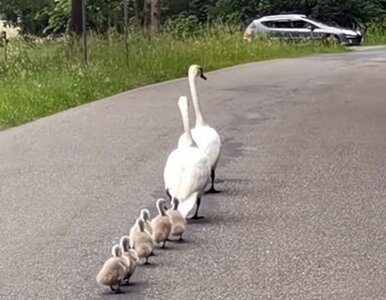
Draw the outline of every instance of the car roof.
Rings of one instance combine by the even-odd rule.
[[[285,18],[292,19],[299,19],[308,17],[306,15],[298,14],[283,14],[281,15],[275,15],[265,16],[261,18],[254,20],[255,21],[267,21],[281,19],[287,19]]]

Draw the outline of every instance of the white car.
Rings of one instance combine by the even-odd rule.
[[[256,36],[261,35],[273,38],[287,39],[296,40],[309,38],[318,40],[327,39],[333,40],[338,43],[349,45],[359,45],[362,43],[363,39],[361,32],[343,28],[330,26],[314,20],[304,15],[296,14],[289,15],[282,15],[266,16],[252,21],[247,28],[244,34],[244,39],[251,40]]]

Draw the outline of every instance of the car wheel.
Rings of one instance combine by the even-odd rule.
[[[328,34],[324,36],[323,40],[328,44],[337,45],[341,43],[340,38],[336,35],[332,35]]]

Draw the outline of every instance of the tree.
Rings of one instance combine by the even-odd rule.
[[[71,0],[71,14],[69,27],[69,31],[73,33],[79,37],[82,33],[82,0]]]
[[[142,0],[133,0],[133,7],[135,20],[137,25],[142,26],[143,26],[143,12],[142,8],[144,8],[144,1]]]
[[[358,25],[363,26],[373,23],[386,24],[386,0],[161,0],[130,0],[129,13],[129,18],[135,21],[136,25],[143,28],[153,36],[160,30],[161,24],[177,24],[174,19],[191,24],[205,24],[219,21],[233,23],[248,23],[253,19],[264,15],[286,13],[300,13],[305,14],[327,23],[336,23],[342,26],[353,27]],[[82,34],[82,0],[0,0],[0,11],[5,21],[20,27],[23,34],[43,35],[50,34],[63,34],[68,30],[77,35]],[[102,34],[112,27],[119,30],[123,28],[123,0],[87,0],[87,24],[90,29]]]
[[[160,16],[161,12],[160,7],[160,0],[151,0],[151,6],[150,13],[151,17],[150,28],[150,37],[153,38],[154,38],[157,33],[159,32],[160,28],[160,21],[161,23]]]

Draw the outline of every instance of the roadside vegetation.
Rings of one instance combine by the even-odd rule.
[[[81,37],[82,33],[81,0],[17,0],[2,0],[0,4],[0,19],[6,20],[8,28],[20,28],[20,36],[6,40],[0,38],[0,129],[18,125],[78,105],[136,87],[186,75],[186,67],[193,63],[199,63],[208,71],[237,64],[276,58],[284,58],[321,53],[346,51],[345,47],[307,41],[300,43],[276,42],[265,40],[256,40],[250,43],[242,39],[243,29],[252,19],[262,15],[284,13],[304,13],[325,22],[334,22],[346,27],[355,27],[368,32],[365,36],[367,44],[386,43],[385,21],[386,0],[373,0],[317,1],[273,0],[172,0],[138,0],[128,1],[129,42],[127,49],[124,40],[123,0],[89,0],[87,8],[89,40],[89,65],[83,63]]]
[[[187,67],[193,63],[199,63],[208,71],[237,64],[276,58],[293,57],[318,53],[326,53],[342,51],[344,47],[323,45],[316,43],[298,43],[294,44],[265,41],[261,40],[250,43],[242,40],[240,33],[228,32],[223,29],[208,29],[195,38],[177,39],[170,34],[163,34],[151,42],[140,36],[131,36],[129,46],[129,58],[126,62],[125,45],[120,35],[110,35],[107,40],[96,37],[90,38],[90,62],[88,66],[82,65],[82,52],[77,48],[72,48],[67,40],[28,44],[15,41],[9,48],[8,61],[0,63],[0,126],[4,128],[19,124],[122,91],[152,83],[186,75]]]
[[[366,29],[365,41],[364,44],[367,45],[385,45],[386,43],[386,22],[382,23],[377,23],[369,24]]]

